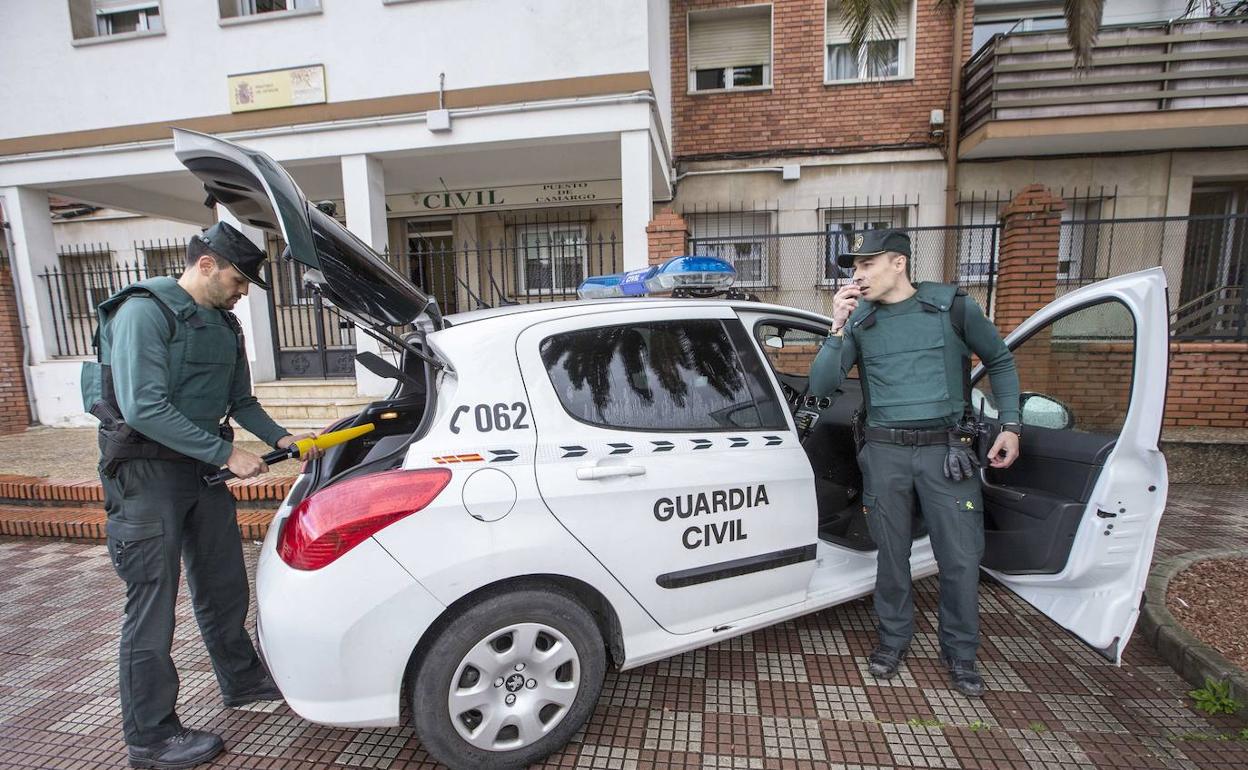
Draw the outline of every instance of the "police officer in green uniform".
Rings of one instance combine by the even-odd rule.
[[[202,477],[224,465],[243,479],[268,471],[262,458],[233,445],[228,417],[278,449],[297,439],[271,420],[252,394],[241,328],[230,310],[252,284],[269,289],[259,274],[266,255],[229,224],[219,223],[188,243],[187,266],[180,278],[156,277],[131,285],[99,305],[99,360],[84,366],[83,389],[85,406],[100,419],[101,475],[105,496],[107,544],[112,564],[126,585],[126,602],[120,642],[120,700],[131,767],[182,768],[209,761],[224,748],[219,735],[183,728],[175,711],[179,682],[171,654],[180,561],[184,561],[195,614],[227,708],[281,697],[244,628],[250,595],[233,495],[224,485],[207,486]]]
[[[852,282],[838,290],[833,299],[833,325],[811,367],[810,393],[831,396],[856,363],[864,397],[865,427],[861,428],[858,460],[864,476],[863,505],[869,531],[878,548],[875,601],[880,641],[867,660],[870,675],[884,680],[896,675],[913,634],[913,605],[910,569],[912,508],[917,497],[939,568],[939,641],[953,686],[967,696],[981,697],[985,685],[974,664],[978,646],[977,583],[984,546],[982,500],[969,404],[969,355],[977,355],[988,370],[1003,426],[987,455],[992,468],[1010,467],[1019,454],[1019,383],[1013,357],[978,305],[954,285],[924,282],[915,285],[909,280],[910,239],[903,231],[881,228],[856,235],[852,251],[838,255],[838,266],[854,269]]]

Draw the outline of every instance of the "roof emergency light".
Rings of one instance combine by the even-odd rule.
[[[694,294],[713,294],[729,290],[735,281],[736,271],[730,263],[719,258],[702,256],[676,256],[659,265],[620,273],[590,277],[581,283],[577,290],[578,297],[582,299],[594,299],[639,296],[684,290]]]

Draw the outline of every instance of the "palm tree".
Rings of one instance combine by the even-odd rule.
[[[849,38],[849,48],[858,57],[869,39],[882,38],[892,37],[894,21],[908,8],[910,0],[840,0],[845,21],[843,27]],[[1104,0],[1064,0],[1064,11],[1068,40],[1075,55],[1075,67],[1085,68],[1090,64],[1091,51],[1096,39],[1103,13]],[[961,0],[937,0],[937,6],[955,14],[961,9]]]

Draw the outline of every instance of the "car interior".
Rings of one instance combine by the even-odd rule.
[[[1095,484],[1117,441],[1117,431],[1112,421],[1090,415],[1083,426],[1069,406],[1048,395],[1026,391],[1021,395],[1025,427],[1020,444],[1020,459],[1008,470],[985,468],[983,490],[985,525],[984,566],[1007,574],[1055,574],[1064,568]],[[775,373],[798,426],[799,438],[814,471],[818,506],[819,537],[824,541],[861,551],[874,550],[862,509],[862,475],[858,467],[850,420],[863,399],[858,379],[847,379],[831,397],[808,393],[809,365],[825,330],[770,320],[756,324],[755,333]],[[998,422],[987,378],[980,378],[972,392],[972,403],[995,434]],[[916,539],[927,534],[916,499],[913,533]],[[1112,519],[1123,512],[1116,508],[1095,513],[1112,529]],[[1124,414],[1129,393],[1129,368],[1125,395],[1118,396]]]
[[[376,428],[368,434],[331,448],[310,467],[315,479],[309,492],[346,479],[400,467],[407,448],[426,429],[425,416],[433,414],[432,403],[434,388],[428,387],[435,374],[433,368],[417,356],[405,351],[400,358],[398,366],[374,353],[361,353],[355,358],[376,375],[397,381],[395,389],[387,398],[372,402],[355,415],[331,426],[326,430],[337,430],[372,423]],[[418,334],[411,334],[405,340],[420,349],[422,343]]]
[[[757,325],[755,332],[781,386],[783,394],[798,427],[799,439],[813,470],[818,510],[818,532],[821,540],[861,551],[875,550],[876,546],[869,533],[862,505],[862,475],[856,459],[857,454],[851,426],[853,414],[862,404],[861,388],[857,379],[846,379],[833,395],[816,395],[808,392],[809,366],[826,330],[767,321]],[[926,535],[921,516],[916,514],[913,524],[915,539]]]

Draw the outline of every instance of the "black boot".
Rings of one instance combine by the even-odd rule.
[[[260,701],[282,700],[284,697],[269,674],[265,673],[262,679],[254,686],[238,693],[223,696],[224,703],[227,708],[236,708]]]
[[[985,689],[984,680],[976,669],[976,664],[974,660],[956,660],[952,658],[946,658],[953,687],[968,697],[982,697]]]
[[[208,762],[223,750],[224,744],[220,736],[199,730],[184,729],[177,734],[157,743],[142,746],[128,745],[129,763],[132,768],[153,768],[157,770],[180,770]]]
[[[870,675],[878,679],[891,679],[897,674],[901,663],[907,655],[907,649],[896,650],[879,644],[868,657],[868,671]]]

